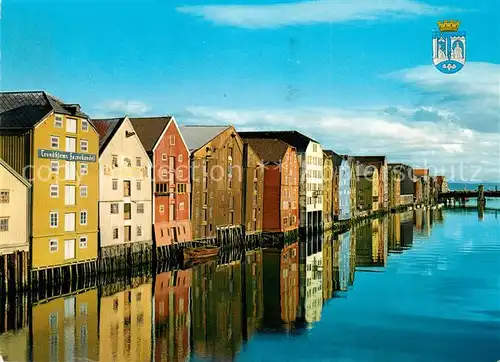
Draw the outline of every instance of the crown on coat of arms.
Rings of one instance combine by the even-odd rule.
[[[441,32],[454,32],[458,31],[460,23],[459,21],[453,20],[445,20],[443,21],[438,21],[437,24]]]

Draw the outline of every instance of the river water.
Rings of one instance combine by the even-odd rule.
[[[127,288],[92,287],[77,294],[55,298],[45,302],[29,303],[25,296],[3,307],[0,316],[0,361],[200,361],[204,360],[229,361],[491,361],[500,361],[500,211],[486,210],[481,218],[475,210],[456,209],[409,212],[368,222],[347,233],[335,237],[328,233],[286,245],[281,249],[269,249],[247,252],[243,259],[224,263],[211,262],[191,269],[171,271],[152,276],[136,277]]]

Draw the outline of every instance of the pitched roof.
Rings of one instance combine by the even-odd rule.
[[[27,187],[31,187],[31,183],[17,172],[9,165],[2,159],[0,157],[0,166],[2,166]]]
[[[99,145],[100,153],[102,153],[118,129],[125,119],[125,117],[120,118],[106,119],[96,119],[91,121],[96,129],[99,136]]]
[[[0,92],[0,128],[32,128],[48,114],[52,111],[61,114],[76,116],[88,119],[87,115],[80,111],[78,104],[67,104],[53,96],[43,91],[30,91],[28,92]]]
[[[129,118],[144,148],[148,152],[152,152],[157,142],[172,119],[172,116],[167,116],[163,117],[158,117],[136,118]]]
[[[238,132],[242,138],[264,138],[279,139],[295,147],[298,152],[305,152],[310,142],[320,143],[297,131],[253,131],[251,132]]]
[[[355,160],[356,160],[362,163],[370,163],[383,162],[386,160],[386,156],[354,156]]]
[[[254,138],[256,139],[248,138],[243,138],[244,142],[249,144],[250,146],[258,156],[262,160],[267,163],[277,163],[281,161],[286,153],[290,145],[278,139],[270,139]]]
[[[332,158],[332,159],[334,166],[340,167],[343,159],[347,160],[347,156],[340,155],[335,152],[331,150],[324,150],[323,152],[325,153]]]
[[[186,143],[188,147],[190,152],[199,149],[222,132],[226,130],[232,126],[228,125],[224,125],[220,126],[212,125],[207,126],[205,125],[190,125],[186,126],[180,126],[179,130]]]

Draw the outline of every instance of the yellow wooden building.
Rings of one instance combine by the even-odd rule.
[[[86,115],[80,111],[80,106],[76,104],[67,104],[45,92],[0,92],[0,157],[32,184],[31,192],[32,204],[31,215],[32,269],[37,270],[97,260],[98,202],[98,162],[99,136]]]

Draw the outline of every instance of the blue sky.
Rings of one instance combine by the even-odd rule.
[[[2,0],[2,90],[44,89],[68,102],[78,102],[92,117],[174,114],[179,123],[230,123],[241,129],[298,129],[322,142],[326,148],[353,154],[387,154],[390,160],[431,167],[453,179],[500,180],[500,99],[500,47],[492,45],[500,36],[500,28],[497,24],[500,7],[496,1],[403,0],[369,1],[323,0],[295,2],[253,0],[209,1],[84,1],[63,0],[53,1]],[[443,75],[432,66],[431,33],[437,28],[436,20],[455,19],[462,21],[460,29],[467,32],[467,64],[457,75]]]

